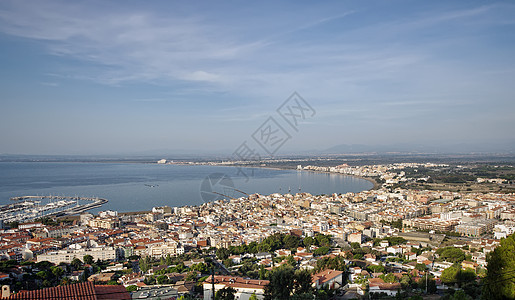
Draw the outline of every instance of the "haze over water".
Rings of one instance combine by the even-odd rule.
[[[9,204],[9,197],[28,195],[96,196],[108,199],[108,203],[92,212],[109,209],[116,210],[120,212],[150,210],[152,207],[166,205],[171,206],[198,205],[204,202],[200,195],[200,187],[203,180],[212,173],[225,174],[234,182],[234,188],[249,194],[256,193],[265,194],[295,192],[308,192],[315,195],[322,194],[357,192],[369,189],[373,186],[369,181],[354,177],[335,174],[326,174],[292,170],[261,169],[263,168],[245,169],[246,173],[253,176],[247,178],[238,172],[236,167],[207,166],[166,165],[135,163],[58,163],[36,162],[0,162],[0,204]],[[242,193],[234,191],[225,194],[234,197],[246,196]]]

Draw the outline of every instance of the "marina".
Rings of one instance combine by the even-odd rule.
[[[0,207],[0,220],[4,222],[25,222],[44,217],[58,217],[78,214],[91,209],[96,208],[108,202],[109,200],[97,197],[59,196],[47,195],[49,196],[23,196],[10,198],[13,203]]]

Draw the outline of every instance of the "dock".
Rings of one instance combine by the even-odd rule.
[[[44,217],[58,217],[70,215],[75,215],[91,209],[99,207],[108,202],[108,200],[103,198],[93,197],[65,196],[56,196],[50,195],[48,196],[23,196],[10,198],[14,203],[6,205],[0,207],[0,219],[3,223],[18,221],[16,222],[27,222]]]

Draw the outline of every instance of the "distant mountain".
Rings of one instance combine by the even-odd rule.
[[[344,144],[334,146],[322,151],[322,153],[329,154],[340,154],[375,153],[515,153],[515,142],[508,142],[470,143],[445,144],[445,143],[430,145],[418,145],[404,144],[382,145]]]

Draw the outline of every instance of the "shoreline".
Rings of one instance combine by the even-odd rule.
[[[370,178],[357,175],[338,173],[323,171],[310,170],[298,169],[283,167],[284,168],[279,167],[257,166],[236,165],[228,166],[229,167],[238,167],[259,168],[265,169],[280,170],[287,170],[304,171],[323,174],[323,173],[327,174],[331,174],[347,176],[353,177],[361,179],[368,181],[373,184],[373,187],[367,190],[376,190],[381,189],[382,185],[378,183],[373,179]]]

